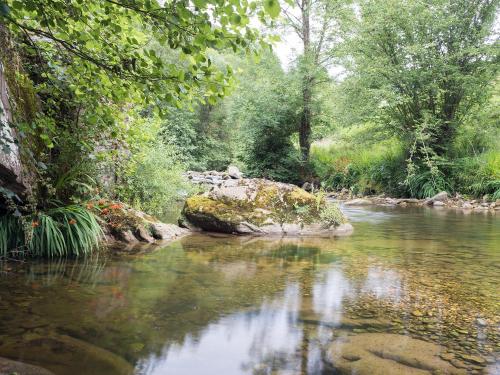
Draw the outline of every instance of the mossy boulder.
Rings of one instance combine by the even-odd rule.
[[[128,244],[136,244],[140,242],[147,243],[152,243],[158,240],[172,240],[188,233],[186,229],[178,227],[177,225],[163,223],[154,217],[119,202],[109,201],[103,199],[87,203],[87,208],[93,210],[99,217],[106,235],[107,242],[112,244],[116,241]]]
[[[352,227],[337,207],[327,203],[323,197],[314,195],[294,185],[275,182],[263,179],[240,179],[224,181],[220,186],[214,187],[211,191],[188,198],[183,209],[181,224],[189,228],[215,232],[243,234],[280,234],[303,235],[321,235],[326,236],[351,233]]]

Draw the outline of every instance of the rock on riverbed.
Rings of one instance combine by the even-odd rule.
[[[43,368],[36,366],[31,365],[21,362],[15,361],[0,357],[0,375],[10,375],[14,374],[23,375],[54,375],[53,373]]]
[[[79,368],[79,374],[105,374],[130,375],[134,373],[132,365],[121,357],[107,350],[78,339],[65,335],[60,335],[52,333],[48,334],[40,335],[32,333],[22,338],[18,338],[13,341],[8,340],[0,344],[0,350],[6,355],[10,357],[19,357],[26,361],[36,363],[52,370],[56,373],[69,373],[75,369],[75,367]],[[21,367],[18,367],[18,374],[37,375],[49,375],[53,373],[30,365],[29,370],[32,372],[23,372]]]
[[[452,375],[466,375],[466,370],[457,368],[445,360],[441,359],[440,355],[445,349],[438,345],[402,335],[381,333],[366,333],[347,337],[339,340],[330,345],[327,356],[327,364],[340,374],[375,375],[398,375],[402,374],[413,375],[447,374]]]
[[[324,236],[346,234],[352,232],[352,228],[336,205],[328,205],[324,199],[313,195],[294,185],[275,182],[263,179],[232,179],[224,181],[209,192],[193,196],[187,199],[183,211],[182,223],[185,227],[217,232],[243,234],[320,235]]]

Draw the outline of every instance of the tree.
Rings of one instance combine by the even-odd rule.
[[[60,65],[71,65],[74,70],[72,74],[81,76],[79,89],[84,88],[93,75],[99,75],[102,81],[100,88],[113,99],[122,100],[133,87],[145,100],[158,100],[178,105],[180,100],[189,99],[193,88],[206,87],[205,95],[208,101],[213,101],[222,96],[227,88],[227,74],[214,68],[208,53],[209,48],[222,49],[227,48],[252,50],[258,38],[256,30],[249,27],[249,16],[259,11],[260,18],[265,19],[264,9],[270,14],[275,15],[280,6],[269,0],[263,9],[258,10],[255,2],[241,1],[237,3],[211,0],[181,1],[166,2],[154,0],[100,0],[96,1],[64,0],[1,0],[0,5],[0,19],[25,41],[41,58]],[[166,61],[159,56],[158,48],[167,48],[178,51],[177,61]]]
[[[330,0],[295,0],[294,6],[283,10],[286,21],[285,25],[293,30],[302,41],[303,52],[298,64],[298,70],[301,76],[302,108],[299,125],[299,144],[303,163],[307,163],[309,159],[313,119],[314,114],[312,104],[316,86],[328,79],[327,70],[333,62],[333,58],[331,52],[334,45],[340,41],[340,30],[341,24],[340,19],[348,13],[348,1]]]
[[[354,36],[347,45],[350,67],[357,82],[379,99],[378,108],[379,119],[387,128],[407,145],[408,157],[433,169],[436,161],[444,158],[463,120],[473,107],[485,99],[486,88],[498,70],[498,35],[492,35],[492,25],[500,3],[496,0],[434,0],[425,2],[408,0],[390,0],[385,2],[367,0],[360,3],[360,18],[356,25]]]
[[[95,166],[96,150],[105,150],[111,153],[128,146],[125,134],[130,126],[142,123],[135,120],[142,115],[138,109],[151,109],[149,116],[165,115],[161,110],[169,106],[182,107],[194,102],[211,105],[226,94],[232,82],[232,71],[230,67],[213,64],[211,54],[216,49],[229,49],[251,53],[259,51],[261,45],[267,45],[254,28],[249,26],[249,18],[257,14],[262,21],[279,14],[279,4],[272,0],[263,3],[243,0],[238,2],[214,0],[176,1],[138,0],[0,0],[0,22],[8,27],[22,58],[22,66],[15,74],[32,83],[36,98],[36,115],[26,121],[16,121],[16,126],[23,138],[20,143],[27,154],[32,155],[52,185],[78,173],[88,175],[87,171],[76,172],[82,166]],[[48,185],[46,191],[53,191]]]
[[[300,158],[292,142],[292,136],[296,131],[298,98],[299,90],[293,76],[284,72],[277,57],[270,53],[262,55],[262,60],[257,64],[247,63],[242,66],[242,72],[239,76],[239,85],[237,90],[228,100],[228,117],[227,122],[237,129],[240,136],[238,158],[246,166],[245,173],[251,176],[262,177],[280,181],[299,183],[300,179],[298,174]]]

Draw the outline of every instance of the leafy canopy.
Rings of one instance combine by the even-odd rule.
[[[0,16],[12,30],[26,39],[35,53],[52,65],[64,67],[60,73],[71,76],[75,96],[99,94],[116,102],[128,99],[135,94],[147,101],[155,99],[180,105],[182,100],[189,99],[203,86],[208,101],[213,101],[224,94],[227,88],[230,68],[223,72],[214,67],[208,54],[209,48],[255,51],[255,42],[260,40],[257,31],[249,25],[249,17],[255,14],[264,20],[269,16],[276,17],[279,12],[279,3],[267,0],[263,5],[252,1],[196,0],[192,1],[120,0],[101,0],[95,1],[73,0],[0,0]],[[166,48],[176,51],[176,59],[165,60],[160,55],[159,50]]]

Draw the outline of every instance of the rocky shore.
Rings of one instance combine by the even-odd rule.
[[[411,207],[425,206],[427,207],[457,209],[469,212],[472,211],[489,212],[493,213],[500,212],[500,200],[490,201],[487,196],[482,199],[468,199],[458,194],[454,196],[450,196],[447,192],[441,192],[430,198],[423,199],[409,198],[392,198],[384,195],[368,196],[354,196],[346,189],[339,192],[327,193],[328,200],[329,199],[341,202],[346,206],[364,206],[375,205],[388,206]]]
[[[106,245],[111,248],[117,248],[126,250],[142,244],[150,244],[175,240],[189,233],[188,229],[179,227],[178,225],[164,223],[153,217],[141,211],[136,210],[121,203],[113,202],[95,202],[100,208],[95,210],[100,220],[104,235]]]

